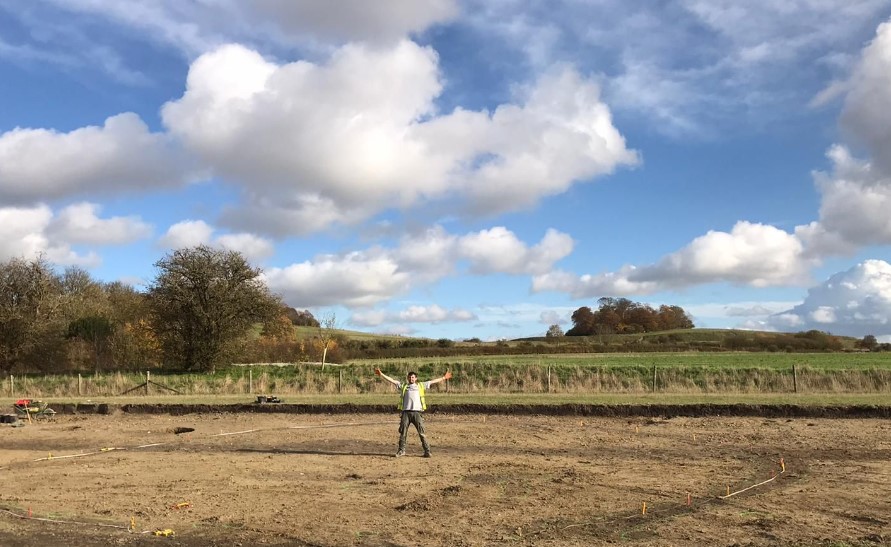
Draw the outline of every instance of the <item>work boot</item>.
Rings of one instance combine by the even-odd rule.
[[[426,458],[430,458],[431,456],[431,452],[428,450],[423,453],[423,457]]]
[[[405,451],[403,450],[398,450],[395,455],[396,459],[405,455]]]

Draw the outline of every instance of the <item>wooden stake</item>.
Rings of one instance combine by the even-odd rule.
[[[692,505],[692,500],[691,493],[687,492],[686,504],[688,507]]]
[[[657,377],[657,369],[655,365],[653,366],[652,385],[652,391],[654,392],[656,391]]]
[[[547,392],[550,393],[551,389],[551,367],[552,366],[548,365],[547,370]]]
[[[81,396],[82,394],[82,378],[80,373],[78,373],[78,395]]]
[[[785,467],[784,458],[780,458],[781,471],[784,472],[785,472]]]
[[[150,371],[146,371],[145,393],[146,397],[147,396],[149,395],[150,385]]]
[[[793,385],[793,390],[796,394],[798,392],[797,387],[797,373],[795,365],[792,365]]]
[[[642,515],[646,515],[646,511],[647,507],[646,506],[646,502],[643,502],[642,507]]]
[[[252,370],[249,369],[249,393],[253,393],[253,385]]]

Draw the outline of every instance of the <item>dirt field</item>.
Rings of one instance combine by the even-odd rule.
[[[53,422],[0,430],[0,545],[318,545],[666,545],[891,545],[891,422],[884,419],[749,418],[592,418],[537,416],[428,415],[427,424],[434,458],[423,459],[415,432],[409,436],[409,456],[395,460],[396,414],[318,415],[259,414],[117,415],[61,416]],[[781,471],[781,457],[786,470],[773,481],[723,500],[718,497],[766,480]],[[173,529],[173,538],[126,532],[132,516],[138,532]],[[26,514],[30,507],[33,519],[20,519],[9,513]],[[175,428],[194,428],[193,432],[174,434]]]

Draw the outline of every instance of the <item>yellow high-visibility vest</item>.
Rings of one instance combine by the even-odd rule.
[[[427,408],[425,396],[425,388],[423,382],[416,382],[419,387],[419,392],[421,404],[421,409],[424,410]],[[401,396],[398,407],[399,410],[404,410],[404,401],[406,393],[410,384],[406,382],[403,384]]]

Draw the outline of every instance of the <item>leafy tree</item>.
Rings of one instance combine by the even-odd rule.
[[[282,311],[263,324],[263,328],[260,336],[283,341],[291,341],[296,340],[296,334],[293,323],[286,312]]]
[[[564,333],[562,329],[559,324],[551,324],[547,330],[546,334],[546,338],[556,338],[563,337]]]
[[[594,333],[594,328],[596,323],[596,319],[590,307],[584,306],[573,312],[571,319],[573,323],[573,327],[568,331],[566,333],[567,336],[587,336]]]
[[[658,326],[659,330],[665,330],[686,329],[693,328],[694,324],[685,311],[679,306],[673,306],[663,305],[659,307],[658,318]]]
[[[279,298],[271,294],[260,278],[260,270],[252,267],[240,253],[201,246],[176,250],[154,264],[160,271],[148,291],[154,330],[158,334],[166,358],[186,370],[213,370],[222,362],[228,348],[247,333],[253,324],[271,322],[281,308]]]
[[[867,334],[869,335],[864,336],[862,340],[858,341],[857,345],[862,348],[867,349],[871,351],[875,350],[878,346],[878,342],[875,336],[871,334]]]
[[[693,323],[682,308],[678,306],[661,306],[658,313],[650,306],[622,298],[603,297],[598,300],[599,306],[598,310],[592,312],[589,307],[581,307],[572,314],[573,327],[566,332],[566,336],[586,336],[594,334],[622,334],[650,332],[694,327]]]
[[[319,321],[314,317],[312,313],[307,310],[299,311],[291,307],[285,307],[285,314],[294,326],[309,326],[318,328],[320,325]]]

